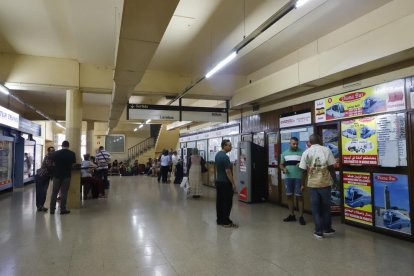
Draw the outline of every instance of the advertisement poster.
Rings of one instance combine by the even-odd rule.
[[[410,207],[408,183],[408,175],[388,174],[377,174],[376,172],[373,176],[374,182],[374,193],[376,217],[375,226],[393,231],[400,232],[406,234],[411,235]]]
[[[356,172],[343,172],[344,203],[344,212],[346,220],[352,221],[373,226],[372,207],[371,186],[370,173]]]
[[[272,133],[268,134],[268,165],[271,166],[277,166],[278,164],[278,159],[277,161],[278,155],[278,133]]]
[[[315,101],[315,119],[316,123],[361,116],[372,114],[387,112],[397,111],[405,109],[404,84],[404,80],[402,79],[346,93]]]
[[[341,194],[339,188],[340,187],[332,186],[331,195],[331,213],[340,213],[341,211]],[[340,181],[340,173],[339,171],[335,171],[337,183],[341,182]]]
[[[378,163],[377,130],[376,117],[365,117],[365,118],[342,121],[341,123],[342,155],[342,160],[344,164],[367,165],[377,165]]]
[[[339,154],[338,142],[339,132],[337,129],[322,129],[322,141],[324,146],[328,147],[331,151],[336,161],[335,166],[334,164],[335,169],[340,167]]]
[[[377,129],[378,151],[378,164],[384,167],[395,167],[399,165],[399,142],[397,122],[398,122],[397,114],[389,114],[385,115],[377,116]]]
[[[288,129],[282,130],[280,131],[281,135],[281,149],[283,153],[286,150],[290,147],[290,138],[294,137],[298,138],[299,142],[299,148],[305,151],[308,147],[309,136],[313,134],[313,127],[302,127],[304,128]]]

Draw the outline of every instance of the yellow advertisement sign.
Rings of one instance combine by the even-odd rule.
[[[344,211],[345,219],[373,226],[372,205],[371,186],[371,182],[370,173],[354,172],[349,172],[343,171],[344,205]]]
[[[343,164],[374,165],[378,165],[378,153],[377,130],[376,117],[367,117],[358,119],[342,121],[341,124],[342,157]]]
[[[322,122],[361,116],[365,115],[374,114],[385,112],[397,111],[405,109],[404,84],[404,79],[394,81],[370,87],[349,92],[323,99],[315,101],[315,120],[317,123]]]

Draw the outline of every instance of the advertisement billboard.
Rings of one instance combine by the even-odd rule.
[[[411,235],[410,205],[408,183],[408,175],[390,174],[374,173],[373,177],[374,187],[375,211],[376,215],[375,226],[389,230]]]
[[[344,210],[345,220],[353,221],[356,222],[372,226],[373,224],[372,207],[371,184],[370,173],[356,172],[343,172],[344,206]]]
[[[315,119],[316,123],[349,118],[379,113],[397,111],[405,109],[404,84],[404,80],[402,79],[370,87],[349,92],[315,101]]]
[[[366,117],[364,118],[342,121],[341,124],[342,156],[343,164],[372,165],[378,165],[378,151],[377,130],[376,117]]]

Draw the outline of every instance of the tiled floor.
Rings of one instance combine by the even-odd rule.
[[[334,226],[338,232],[335,237],[316,240],[312,234],[312,223],[302,227],[297,223],[283,223],[282,218],[287,214],[286,209],[270,204],[248,205],[235,201],[231,218],[240,224],[240,229],[229,229],[215,226],[215,189],[204,188],[205,196],[199,200],[187,199],[177,184],[158,184],[154,178],[138,176],[134,177],[112,177],[109,199],[87,200],[82,210],[73,210],[70,215],[64,216],[35,213],[35,191],[31,185],[20,191],[0,195],[0,275],[154,275],[355,275],[414,275],[414,244],[341,224],[336,220]]]

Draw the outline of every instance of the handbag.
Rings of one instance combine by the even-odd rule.
[[[36,171],[36,175],[39,180],[45,180],[50,177],[48,169],[46,167],[42,167],[40,168]]]
[[[208,170],[206,166],[206,162],[202,157],[201,159],[201,163],[200,161],[201,168],[201,172],[204,173],[208,172]]]

